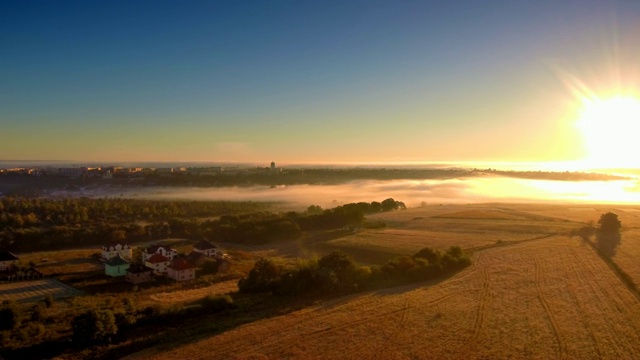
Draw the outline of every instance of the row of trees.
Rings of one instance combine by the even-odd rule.
[[[403,256],[395,259],[382,266],[357,266],[350,256],[340,251],[335,251],[321,258],[301,261],[293,266],[283,266],[270,259],[263,258],[257,261],[247,277],[241,279],[238,284],[240,291],[245,293],[266,292],[271,292],[278,295],[295,295],[305,293],[317,293],[350,292],[365,289],[370,289],[430,279],[461,269],[471,264],[469,256],[459,247],[451,247],[443,254],[436,250],[429,248],[424,248],[412,256]]]
[[[325,210],[314,204],[304,212],[291,212],[276,214],[260,210],[268,205],[258,203],[206,202],[177,202],[119,199],[33,199],[0,197],[0,248],[17,252],[67,248],[71,247],[102,244],[108,241],[117,241],[127,243],[162,239],[170,237],[219,239],[226,242],[249,243],[259,243],[296,238],[305,230],[332,229],[361,222],[367,214],[407,208],[403,203],[390,198],[380,202],[364,202],[348,204]],[[221,216],[219,219],[202,221],[197,217]]]

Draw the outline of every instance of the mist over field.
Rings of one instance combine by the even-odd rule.
[[[640,184],[635,180],[597,181],[563,181],[535,180],[501,177],[486,177],[482,178],[464,178],[440,180],[405,180],[383,181],[364,180],[337,185],[297,185],[269,187],[265,186],[211,188],[179,187],[112,188],[57,192],[52,195],[63,196],[115,197],[175,200],[213,201],[217,200],[236,201],[257,201],[284,202],[302,206],[313,204],[330,207],[352,202],[367,201],[381,201],[390,197],[404,202],[410,207],[416,207],[422,204],[455,203],[510,202],[568,202],[601,203],[628,203],[640,201]]]

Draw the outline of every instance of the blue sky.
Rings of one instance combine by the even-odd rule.
[[[584,82],[597,93],[637,87],[640,29],[640,4],[630,1],[334,1],[228,1],[4,1],[0,3],[0,159],[29,159],[116,161],[176,161],[335,162],[488,160],[513,161],[574,160],[582,155],[573,124],[576,103],[562,78],[568,74]]]

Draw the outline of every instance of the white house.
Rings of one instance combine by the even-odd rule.
[[[12,270],[13,267],[16,266],[19,259],[17,256],[12,253],[7,251],[2,251],[4,252],[0,252],[0,271],[5,271]]]
[[[201,241],[197,243],[192,247],[194,247],[194,251],[197,252],[201,253],[209,257],[217,257],[218,255],[218,247],[210,242],[205,240],[201,240]]]
[[[169,265],[171,263],[171,259],[158,253],[155,253],[143,262],[148,267],[153,269],[155,274],[162,274],[166,272]]]
[[[195,274],[196,266],[190,263],[184,258],[178,258],[171,262],[167,269],[167,276],[177,281],[185,281],[190,280],[195,278]]]
[[[154,255],[158,254],[168,258],[172,260],[177,256],[178,252],[174,249],[173,249],[168,246],[157,245],[153,245],[149,247],[142,250],[142,258],[143,262],[145,262]]]
[[[102,258],[105,260],[109,260],[119,255],[122,259],[132,259],[132,249],[127,244],[123,244],[118,242],[113,242],[102,246]]]

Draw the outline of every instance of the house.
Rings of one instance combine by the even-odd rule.
[[[178,255],[177,250],[173,249],[168,246],[157,245],[153,245],[149,247],[142,250],[142,261],[145,262],[155,254],[159,254],[172,260]]]
[[[168,267],[171,263],[171,259],[158,253],[155,253],[146,260],[145,259],[144,264],[148,267],[152,268],[155,274],[162,274],[166,272]]]
[[[196,266],[190,263],[184,258],[177,258],[171,262],[167,269],[167,276],[177,281],[185,281],[190,280],[195,278],[195,274]]]
[[[137,284],[149,281],[153,279],[153,275],[154,269],[142,264],[134,264],[129,267],[126,271],[126,281],[133,284]]]
[[[117,255],[115,257],[105,262],[105,274],[113,277],[122,276],[126,276],[126,270],[130,267],[130,262]]]
[[[121,257],[125,259],[132,259],[132,249],[127,244],[123,244],[118,242],[111,242],[102,246],[102,259],[109,260],[119,255]]]
[[[218,247],[210,242],[205,240],[201,240],[192,247],[194,247],[194,251],[202,253],[205,255],[209,257],[217,257],[218,255]]]
[[[13,270],[16,266],[17,268],[17,263],[19,259],[17,256],[10,252],[6,251],[2,251],[1,253],[0,251],[0,271],[8,271]]]

